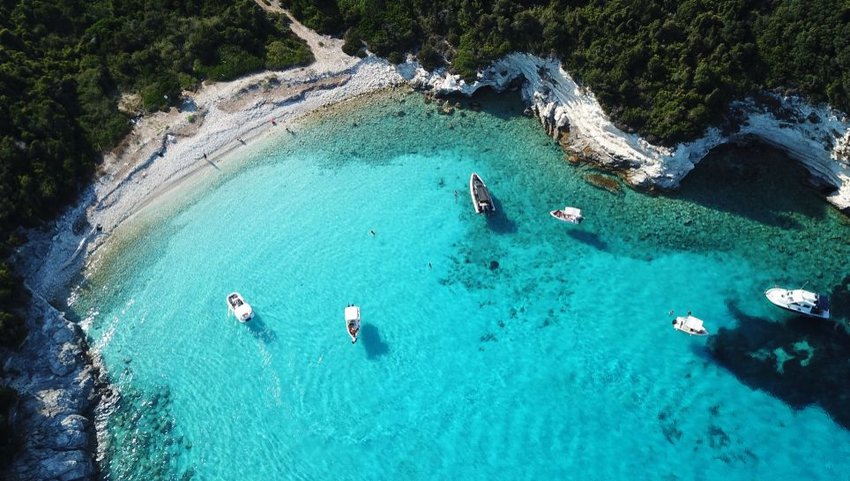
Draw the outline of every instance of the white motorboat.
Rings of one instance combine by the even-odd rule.
[[[490,214],[495,212],[495,205],[492,197],[486,185],[477,173],[472,173],[469,181],[470,193],[473,205],[476,213]]]
[[[709,333],[705,328],[702,320],[689,314],[686,316],[680,316],[675,318],[672,322],[674,329],[684,332],[690,335],[701,336],[707,336]]]
[[[233,292],[227,296],[227,304],[229,309],[237,318],[241,322],[248,322],[254,315],[252,307],[244,299],[238,292]]]
[[[567,206],[562,209],[550,211],[550,215],[555,218],[561,221],[570,223],[577,224],[581,223],[584,219],[582,215],[581,210],[577,208]]]
[[[784,309],[808,316],[829,319],[830,315],[829,297],[801,289],[796,289],[792,290],[775,287],[765,291],[765,295],[770,302]]]
[[[345,308],[344,313],[345,320],[348,333],[352,340],[352,344],[356,343],[360,328],[360,307],[350,304]]]

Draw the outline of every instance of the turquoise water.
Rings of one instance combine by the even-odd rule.
[[[594,170],[567,164],[561,151],[512,96],[482,98],[483,112],[467,109],[445,117],[418,95],[395,92],[340,107],[229,162],[199,191],[181,193],[182,205],[152,208],[112,241],[120,250],[104,250],[75,307],[105,362],[120,400],[113,406],[104,443],[106,480],[265,480],[508,479],[661,480],[843,479],[850,470],[850,433],[816,402],[797,410],[763,389],[754,389],[713,358],[705,341],[673,331],[668,311],[694,311],[712,331],[736,328],[742,316],[768,319],[778,327],[794,319],[766,303],[761,293],[775,282],[802,284],[827,293],[843,281],[850,226],[797,180],[801,173],[775,153],[755,150],[718,151],[673,196],[650,196],[623,189],[610,193],[584,181]],[[482,175],[498,200],[499,214],[490,220],[474,215],[466,186],[472,170]],[[238,289],[254,307],[258,317],[245,326],[226,314],[225,295]],[[345,330],[343,308],[352,301],[362,308],[361,340],[352,346]],[[568,204],[583,207],[587,221],[571,227],[551,219],[547,211]],[[750,184],[735,185],[728,172],[746,170]]]

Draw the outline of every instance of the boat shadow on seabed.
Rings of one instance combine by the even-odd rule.
[[[605,252],[609,251],[609,247],[607,243],[599,237],[597,233],[581,230],[571,230],[567,231],[567,235],[577,241],[585,244],[597,250]]]
[[[381,338],[378,328],[372,324],[362,323],[361,326],[358,338],[359,339],[358,343],[362,344],[366,352],[368,359],[373,360],[389,352],[389,346]]]
[[[850,412],[847,408],[847,402],[850,398],[850,362],[850,335],[847,331],[847,318],[833,322],[801,316],[767,319],[746,315],[733,302],[726,304],[738,322],[735,328],[721,328],[708,341],[708,350],[713,359],[737,377],[742,383],[770,394],[796,409],[801,409],[813,404],[821,406],[836,423],[850,431]],[[835,313],[843,313],[850,309],[850,275],[831,292]]]
[[[498,234],[511,234],[517,232],[517,224],[508,218],[500,201],[493,196],[493,204],[495,207],[495,212],[487,216],[486,219],[487,225],[490,230]]]
[[[259,315],[255,314],[253,318],[246,323],[249,331],[254,337],[266,344],[271,344],[277,340],[277,336],[276,332],[264,323]]]

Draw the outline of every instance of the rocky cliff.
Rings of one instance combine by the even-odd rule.
[[[399,65],[399,72],[415,86],[441,95],[460,94],[469,96],[485,86],[500,92],[520,81],[522,95],[549,135],[561,141],[567,150],[619,172],[625,180],[638,187],[676,188],[679,183],[709,151],[720,144],[742,140],[756,139],[782,149],[802,163],[811,175],[813,182],[823,188],[827,200],[846,213],[850,213],[850,122],[844,115],[825,106],[813,106],[798,98],[766,93],[760,96],[734,103],[729,111],[730,126],[722,131],[712,128],[701,138],[672,148],[651,144],[638,135],[625,132],[611,122],[592,93],[575,82],[556,60],[542,58],[527,54],[514,53],[507,56],[480,72],[476,81],[469,83],[443,70],[428,72],[414,63]]]
[[[92,456],[95,437],[92,415],[98,397],[99,375],[98,362],[89,358],[88,347],[77,325],[67,320],[62,314],[36,295],[31,303],[28,315],[29,335],[19,351],[10,353],[3,367],[3,381],[18,391],[20,399],[16,412],[16,431],[22,444],[6,476],[12,480],[71,481],[95,479],[96,467]]]

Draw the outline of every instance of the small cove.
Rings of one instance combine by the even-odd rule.
[[[74,305],[122,397],[107,423],[106,479],[579,479],[835,479],[850,468],[850,434],[817,405],[796,409],[718,363],[703,342],[672,331],[667,312],[693,310],[712,330],[735,329],[744,315],[794,327],[792,318],[770,306],[760,293],[775,283],[802,284],[827,293],[841,285],[850,248],[848,222],[799,182],[799,170],[777,153],[760,149],[719,148],[671,195],[651,196],[624,188],[615,194],[586,183],[594,169],[566,164],[563,152],[523,110],[515,95],[476,97],[482,107],[444,115],[418,95],[395,92],[332,108],[298,128],[246,153],[182,205],[147,210],[97,262]],[[489,220],[473,215],[466,186],[470,171],[480,172],[498,200],[499,213]],[[237,289],[255,306],[259,316],[247,326],[227,316],[223,296]],[[363,307],[362,340],[352,347],[345,333],[341,309],[352,301]],[[581,206],[589,220],[575,228],[552,221],[547,212],[566,203]],[[850,338],[835,330],[835,341],[846,347]],[[833,309],[845,322],[848,305]]]

